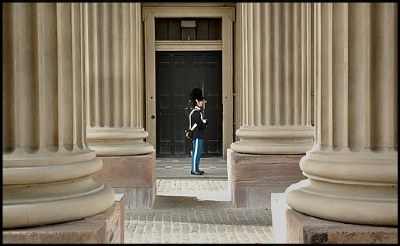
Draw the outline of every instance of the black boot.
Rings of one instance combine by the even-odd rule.
[[[191,174],[194,175],[202,175],[204,172],[203,173],[196,171],[191,171]]]

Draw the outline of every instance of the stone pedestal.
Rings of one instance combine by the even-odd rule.
[[[305,179],[298,164],[300,159],[303,155],[259,155],[243,154],[232,152],[231,163],[232,201],[235,207],[262,207],[271,208],[271,193],[275,193],[284,192],[288,186],[295,182]]]
[[[3,119],[3,228],[17,228],[39,226],[76,220],[95,215],[109,209],[114,203],[114,191],[103,183],[92,181],[92,175],[102,168],[102,161],[96,157],[96,153],[87,146],[85,135],[85,103],[83,78],[82,29],[82,3],[8,3],[3,5],[3,29],[5,34],[3,38]]]
[[[125,200],[125,205],[127,209],[144,208],[152,208],[156,195],[156,167],[155,152],[143,155],[129,156],[105,157],[100,157],[103,161],[103,168],[93,176],[93,179],[103,182],[114,188],[115,192],[124,194]]]
[[[361,4],[345,3],[336,4],[325,3],[317,4],[316,19],[317,32],[316,33],[317,72],[316,89],[316,141],[314,146],[300,162],[300,168],[308,179],[290,186],[286,192],[286,201],[291,208],[307,215],[329,220],[356,224],[376,226],[398,226],[398,220],[398,101],[397,86],[398,88],[397,68],[398,64],[397,40],[398,20],[397,5],[393,3],[365,3]]]
[[[308,216],[291,209],[286,209],[287,227],[287,243],[306,244],[398,244],[398,228],[390,227],[369,226],[363,225],[351,224],[319,219],[315,217]]]
[[[272,226],[274,238],[274,243],[286,243],[287,241],[287,228],[286,215],[286,211],[289,207],[286,202],[285,200],[284,193],[272,193],[271,196],[271,206]]]
[[[85,80],[87,88],[87,123],[86,127],[87,143],[104,162],[103,169],[93,177],[99,179],[113,187],[116,191],[125,194],[126,208],[151,208],[156,195],[154,147],[143,140],[150,134],[142,128],[144,107],[143,102],[144,89],[141,26],[141,3],[92,3],[84,4],[86,21],[85,26],[85,53],[87,57],[85,61]]]
[[[14,229],[3,230],[3,243],[28,244],[80,244],[84,243],[93,244],[124,243],[124,197],[120,194],[116,194],[114,204],[112,207],[105,211],[96,215],[79,220],[69,222],[30,228]]]
[[[311,123],[311,104],[312,71],[311,61],[312,55],[311,48],[311,5],[307,3],[237,3],[237,29],[240,34],[237,45],[238,49],[237,89],[239,105],[238,110],[240,128],[236,131],[236,135],[241,140],[235,142],[230,146],[233,152],[232,159],[232,194],[233,202],[236,207],[252,207],[257,206],[270,207],[271,201],[270,196],[272,192],[282,192],[290,185],[292,181],[304,179],[298,164],[300,159],[313,146],[314,129]]]

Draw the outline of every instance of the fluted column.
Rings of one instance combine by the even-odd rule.
[[[307,179],[289,187],[286,192],[286,198],[290,207],[305,214],[330,220],[359,224],[394,226],[398,226],[398,128],[397,114],[398,106],[397,90],[398,84],[398,41],[397,37],[398,23],[397,3],[326,3],[317,5],[317,76],[317,143],[300,162],[300,166]]]
[[[310,44],[311,40],[311,5],[306,3],[238,3],[238,27],[242,35],[239,44],[240,69],[237,82],[241,83],[241,93],[242,107],[241,111],[242,125],[236,133],[240,140],[231,145],[232,150],[239,153],[260,154],[301,154],[312,148],[314,132],[311,123],[311,68],[310,64],[311,54]]]
[[[93,181],[90,176],[102,168],[102,161],[96,157],[95,152],[88,148],[85,139],[85,127],[83,87],[82,32],[82,3],[4,3],[3,8],[3,228],[28,227],[68,221],[84,218],[104,211],[114,204],[114,191],[102,183]]]
[[[85,14],[87,18],[85,25],[85,50],[88,55],[86,61],[86,72],[85,77],[87,85],[87,141],[90,147],[95,150],[98,156],[140,155],[154,152],[153,146],[143,141],[148,135],[143,126],[143,98],[144,92],[141,18],[140,3],[86,3],[85,8]]]

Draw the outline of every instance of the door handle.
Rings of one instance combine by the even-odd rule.
[[[153,115],[152,114],[151,119],[155,119],[155,115]]]

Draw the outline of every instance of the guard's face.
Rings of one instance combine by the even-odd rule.
[[[197,101],[197,105],[198,107],[202,107],[204,103],[203,99],[202,101]]]

